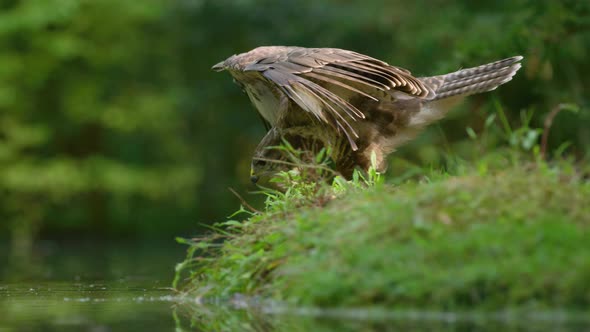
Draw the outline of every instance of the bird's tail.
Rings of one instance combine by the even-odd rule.
[[[420,78],[426,83],[432,87],[436,94],[433,100],[437,100],[455,96],[465,96],[493,90],[499,86],[511,80],[521,66],[520,62],[523,58],[521,55],[512,57],[476,67],[464,69],[444,75]]]

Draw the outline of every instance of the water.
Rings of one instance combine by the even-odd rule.
[[[247,309],[242,308],[246,299],[213,301],[202,304],[191,298],[183,298],[170,289],[174,264],[182,260],[185,247],[176,245],[169,243],[124,244],[120,243],[73,243],[68,244],[42,243],[35,251],[35,256],[27,260],[9,258],[0,254],[0,332],[13,331],[244,331],[453,331],[558,331],[568,332],[590,331],[590,322],[585,315],[572,316],[567,313],[555,312],[551,313],[478,315],[463,315],[451,313],[403,311],[393,312],[358,309],[340,310],[336,309],[288,308],[276,304],[257,306]]]
[[[173,315],[176,295],[170,288],[174,264],[182,260],[185,247],[171,243],[90,243],[86,242],[61,244],[50,242],[42,243],[36,247],[34,256],[30,258],[0,256],[0,331],[169,331],[174,329],[176,324]]]
[[[171,314],[171,308],[174,302],[168,291],[160,288],[156,285],[147,283],[139,284],[123,280],[118,282],[91,283],[87,282],[72,282],[28,283],[6,284],[0,286],[0,330],[10,331],[14,328],[25,331],[49,330],[64,331],[107,331],[116,330],[139,331],[165,331],[170,330],[175,326]]]

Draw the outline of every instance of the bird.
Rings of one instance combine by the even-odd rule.
[[[274,148],[286,142],[295,149],[306,151],[311,156],[323,148],[327,150],[336,172],[349,180],[355,169],[368,170],[371,166],[381,173],[387,170],[387,156],[405,143],[414,138],[428,125],[442,118],[460,101],[467,96],[493,90],[511,80],[521,66],[522,56],[514,56],[486,64],[441,75],[425,77],[416,77],[408,70],[354,51],[335,48],[309,48],[293,46],[261,46],[250,51],[232,56],[211,67],[216,71],[228,71],[237,85],[245,92],[268,128],[267,132],[254,151],[251,166],[251,181],[256,182],[262,177],[267,177],[293,166],[285,150]]]

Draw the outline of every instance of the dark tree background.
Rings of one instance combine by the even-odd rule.
[[[311,47],[337,47],[355,50],[409,69],[416,75],[434,75],[519,54],[525,56],[524,66],[513,82],[492,93],[471,98],[442,124],[422,135],[417,143],[401,149],[393,158],[404,158],[425,165],[441,165],[444,151],[459,151],[469,140],[465,127],[477,129],[500,105],[513,124],[519,126],[521,110],[534,110],[533,126],[541,127],[546,114],[559,103],[574,103],[582,112],[561,114],[553,125],[550,139],[551,149],[567,141],[573,143],[566,152],[580,159],[590,152],[590,124],[588,90],[590,80],[590,1],[518,0],[502,1],[438,0],[401,1],[395,0],[333,1],[247,0],[157,0],[135,1],[97,0],[4,0],[0,2],[0,218],[0,237],[15,239],[24,246],[36,236],[92,235],[105,236],[158,236],[196,233],[199,222],[219,221],[236,209],[240,202],[226,189],[231,186],[247,196],[250,154],[265,130],[246,98],[226,74],[213,73],[209,67],[231,55],[263,45],[295,45]]]

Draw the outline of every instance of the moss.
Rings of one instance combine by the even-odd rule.
[[[278,213],[271,211],[253,216],[241,224],[229,223],[226,240],[221,247],[211,247],[200,255],[211,257],[192,266],[191,281],[187,287],[195,295],[222,297],[239,293],[283,300],[302,305],[327,306],[381,306],[389,308],[420,308],[454,310],[472,309],[495,310],[502,308],[558,308],[586,309],[590,304],[590,184],[568,166],[550,167],[543,165],[510,167],[494,172],[469,172],[457,177],[441,176],[432,181],[408,182],[395,187],[385,184],[350,192],[320,207],[300,207]],[[198,260],[192,253],[187,262]]]

